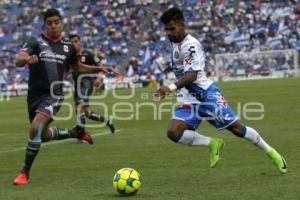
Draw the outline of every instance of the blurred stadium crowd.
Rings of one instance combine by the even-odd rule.
[[[1,0],[0,6],[0,83],[26,82],[28,77],[28,69],[16,69],[13,59],[28,36],[41,33],[43,23],[42,12],[51,7],[58,8],[65,18],[66,34],[77,32],[82,38],[82,43],[84,47],[91,49],[102,59],[103,63],[118,65],[125,64],[125,76],[133,76],[137,74],[155,73],[164,69],[168,66],[169,44],[158,18],[164,10],[170,6],[177,6],[183,9],[186,19],[186,25],[188,30],[201,41],[206,53],[208,71],[213,71],[215,66],[214,55],[219,53],[242,52],[254,52],[283,49],[300,49],[299,35],[300,31],[300,16],[294,14],[293,6],[300,2],[292,1],[273,0],[268,1],[256,0],[218,0],[214,1],[206,0],[158,0],[158,4],[151,0],[109,0],[105,1],[87,0],[54,0],[50,1],[36,0],[27,1],[17,0]],[[146,23],[145,27],[140,25]]]

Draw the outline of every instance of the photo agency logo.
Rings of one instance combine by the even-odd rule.
[[[158,98],[154,97],[153,93],[155,89],[144,92],[136,88],[118,89],[105,90],[104,90],[99,94],[90,93],[90,95],[86,92],[93,86],[86,83],[86,79],[90,78],[94,79],[98,76],[94,74],[85,74],[78,77],[77,84],[71,84],[68,90],[65,90],[65,102],[61,104],[62,109],[67,110],[64,114],[64,116],[56,117],[55,120],[69,120],[76,118],[76,112],[74,108],[73,94],[75,90],[79,98],[84,99],[88,97],[88,106],[102,115],[105,116],[113,115],[116,121],[141,120],[147,118],[147,120],[160,120],[170,118],[177,109],[181,109],[182,104],[175,101],[179,94],[173,93],[165,97],[163,101]],[[221,122],[225,120],[230,120],[230,116],[227,111],[230,107],[224,97],[219,94],[216,94],[209,98],[216,98],[216,100],[212,102],[200,102],[186,109],[190,109],[190,112],[184,117],[188,119],[195,117],[204,120],[215,120]],[[238,102],[230,108],[236,113],[236,115],[241,119],[254,121],[263,119],[265,115],[265,106],[260,102]],[[86,127],[94,127],[96,128],[105,126],[105,124],[87,124]],[[61,98],[61,96],[56,96],[54,92],[52,92],[53,98]],[[50,88],[55,88],[55,84],[62,84],[62,82],[57,82]]]

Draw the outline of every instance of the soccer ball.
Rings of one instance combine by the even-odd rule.
[[[118,193],[122,194],[123,195],[132,195],[134,194],[140,189],[141,185],[140,174],[135,170],[131,168],[123,168],[119,170],[118,170],[114,176],[113,179],[113,188],[118,191]]]

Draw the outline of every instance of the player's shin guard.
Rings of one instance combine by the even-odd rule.
[[[200,134],[195,131],[189,130],[185,130],[182,134],[180,138],[179,140],[178,138],[178,143],[179,143],[192,146],[208,146],[211,140],[211,138]]]
[[[61,140],[71,138],[77,138],[78,136],[78,131],[71,129],[64,128],[50,127],[50,130],[52,134],[52,140]]]
[[[107,118],[105,118],[105,117],[98,114],[92,111],[88,112],[87,111],[86,116],[87,118],[95,121],[107,122]]]
[[[33,139],[29,139],[26,150],[25,157],[25,163],[23,168],[22,171],[23,172],[28,175],[35,158],[39,151],[41,144],[41,135],[45,127],[45,124],[40,124],[38,127],[38,129],[36,135]]]
[[[252,143],[261,149],[266,152],[268,152],[272,149],[271,148],[264,140],[256,130],[250,127],[246,126],[242,126],[241,130],[241,134],[240,135],[244,137],[244,138]]]

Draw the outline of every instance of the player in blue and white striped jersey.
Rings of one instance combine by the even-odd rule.
[[[264,151],[273,162],[281,173],[287,173],[287,167],[284,159],[275,149],[268,145],[256,130],[248,126],[241,124],[237,116],[228,104],[220,90],[212,81],[208,79],[204,70],[205,66],[205,58],[203,49],[199,41],[191,35],[186,33],[185,28],[183,12],[177,8],[171,8],[164,12],[160,19],[165,26],[165,30],[168,37],[172,44],[172,68],[177,78],[176,82],[167,86],[163,86],[155,92],[156,96],[162,98],[176,90],[177,100],[180,105],[175,111],[168,127],[167,134],[170,139],[177,143],[193,146],[208,146],[210,150],[210,166],[215,167],[220,159],[219,154],[225,142],[221,139],[208,137],[200,134],[196,130],[204,118],[218,130],[227,129],[235,135],[246,140],[251,142]]]

